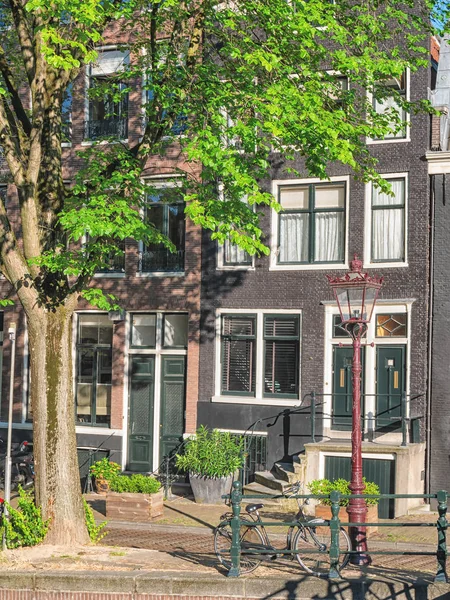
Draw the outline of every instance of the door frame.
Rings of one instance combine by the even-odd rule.
[[[411,299],[398,301],[381,299],[377,301],[371,321],[368,325],[366,338],[362,339],[362,344],[366,346],[365,387],[366,400],[365,405],[365,416],[370,417],[365,422],[364,432],[375,430],[375,419],[376,367],[376,350],[378,345],[386,345],[390,346],[401,345],[406,346],[405,358],[406,362],[405,383],[405,389],[407,396],[410,392],[410,372],[411,332],[414,321],[413,305],[415,300]],[[323,382],[324,404],[324,417],[323,421],[324,435],[331,438],[351,439],[351,432],[332,430],[332,410],[333,374],[333,345],[351,346],[351,338],[333,337],[333,317],[339,313],[336,303],[332,301],[322,301],[325,311],[324,350],[324,377]],[[376,314],[401,313],[407,313],[407,337],[389,338],[376,338],[375,333]],[[394,432],[385,435],[390,438],[385,441],[396,441],[402,433]]]
[[[125,469],[128,461],[128,453],[129,441],[128,437],[129,423],[129,411],[130,369],[130,356],[138,354],[155,355],[154,403],[153,436],[153,458],[152,471],[156,470],[160,464],[160,443],[159,438],[161,407],[161,376],[162,356],[186,356],[186,372],[185,376],[187,381],[188,349],[178,348],[171,349],[163,348],[162,336],[163,332],[163,317],[167,314],[181,314],[186,315],[188,322],[188,340],[189,338],[189,315],[188,311],[170,310],[134,310],[126,313],[125,324],[124,367],[123,404],[122,469]],[[156,314],[156,341],[155,348],[151,349],[131,348],[131,314]]]

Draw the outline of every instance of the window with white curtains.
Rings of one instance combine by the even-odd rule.
[[[372,186],[372,243],[371,262],[405,262],[405,212],[406,182],[405,178],[396,178],[388,180],[392,188],[392,196],[384,193],[374,186]]]
[[[289,185],[279,187],[279,199],[282,209],[279,216],[278,260],[278,264],[325,263],[343,263],[345,254],[345,212],[346,186],[345,182],[335,182],[337,183]]]
[[[383,86],[389,89],[392,89],[392,96],[388,95],[382,99],[373,98],[373,104],[375,111],[379,114],[383,114],[386,112],[398,113],[398,119],[404,124],[399,130],[397,124],[392,123],[391,131],[385,135],[384,139],[402,139],[406,138],[406,128],[407,114],[403,107],[399,104],[399,99],[406,99],[407,95],[407,71],[404,71],[403,75],[398,79],[392,79],[386,82],[383,82]]]

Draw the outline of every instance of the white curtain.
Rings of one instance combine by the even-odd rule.
[[[249,261],[249,256],[245,250],[227,240],[226,240],[224,245],[225,263],[228,264],[240,264],[242,263],[247,264]]]
[[[397,103],[395,97],[388,97],[382,100],[375,100],[375,111],[379,114],[383,114],[389,111],[393,111],[397,113],[402,122],[406,122],[406,116],[405,112],[401,106]],[[396,132],[394,128],[394,123],[392,123],[391,128],[392,132],[385,135],[384,139],[395,138],[400,138],[405,137],[406,132],[404,128],[401,130]]]
[[[404,226],[405,180],[392,180],[390,182],[394,196],[387,195],[374,188],[373,191],[373,207],[382,206],[386,208],[376,210],[372,210],[372,260],[404,260],[405,234]],[[391,206],[396,206],[396,208],[388,208]]]
[[[280,249],[279,260],[281,263],[292,262],[308,262],[308,244],[309,214],[284,214],[280,215]]]
[[[315,213],[315,262],[337,262],[343,260],[343,254],[344,242],[343,238],[344,228],[344,212],[332,212],[328,213]]]

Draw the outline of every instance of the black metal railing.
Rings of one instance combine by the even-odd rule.
[[[416,427],[423,415],[411,415],[410,405],[411,401],[424,397],[426,393],[412,394],[399,394],[397,404],[389,409],[379,413],[369,413],[361,416],[363,434],[363,438],[372,441],[379,435],[385,434],[387,430],[401,433],[402,438],[401,445],[406,446],[417,439]],[[347,429],[351,431],[352,415],[335,412],[328,413],[317,409],[324,406],[326,398],[332,399],[348,394],[319,394],[314,391],[304,396],[302,404],[309,403],[311,416],[311,440],[316,443],[317,424],[319,420],[329,419],[333,420],[338,419],[340,424],[347,423]],[[392,394],[361,394],[362,402],[367,398],[373,398],[392,397]],[[399,413],[394,416],[390,416],[390,410]],[[291,414],[297,413],[298,409],[292,409]]]
[[[88,120],[86,123],[86,128],[85,135],[88,140],[97,140],[103,138],[111,137],[119,139],[126,139],[128,135],[128,118],[109,118],[111,119],[93,120]]]
[[[175,252],[170,252],[170,250],[163,248],[164,249],[150,250],[146,250],[139,253],[139,271],[144,273],[147,272],[182,272],[184,269],[185,250],[179,250]]]
[[[368,495],[343,495],[335,490],[328,495],[309,495],[301,494],[291,495],[277,494],[272,496],[250,495],[243,495],[241,483],[235,480],[231,494],[223,497],[230,499],[232,510],[232,517],[230,522],[232,533],[232,543],[229,551],[231,567],[228,573],[228,577],[239,577],[241,557],[243,553],[247,555],[273,555],[274,551],[273,547],[258,545],[241,548],[241,527],[293,527],[298,526],[298,521],[270,522],[242,520],[239,515],[243,514],[242,502],[255,501],[255,499],[281,498],[320,499],[328,498],[331,503],[332,520],[323,520],[319,525],[330,528],[331,541],[329,548],[312,549],[305,550],[311,554],[328,552],[330,559],[329,579],[336,579],[340,578],[339,569],[339,557],[343,550],[339,548],[339,535],[341,526],[348,527],[362,526],[367,527],[375,526],[380,527],[435,527],[437,531],[437,551],[403,550],[384,550],[364,551],[370,555],[411,555],[436,556],[437,562],[437,569],[434,582],[447,582],[446,561],[447,556],[446,535],[448,524],[446,515],[448,507],[448,492],[440,491],[434,494],[390,494]],[[339,521],[340,501],[352,498],[377,499],[436,499],[438,504],[438,521],[422,523],[392,521],[371,523],[367,522],[361,523]],[[297,550],[292,547],[275,552],[291,556],[306,549]],[[361,554],[356,550],[344,551],[349,554]],[[300,522],[308,528],[308,521]]]

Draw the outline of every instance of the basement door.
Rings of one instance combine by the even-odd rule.
[[[352,364],[353,350],[352,346],[346,346],[340,347],[335,345],[333,348],[333,385],[332,408],[332,430],[349,431],[352,429]],[[361,414],[364,415],[364,381],[365,347],[361,347],[361,354],[362,369],[361,378]],[[364,422],[362,426],[364,431]]]

